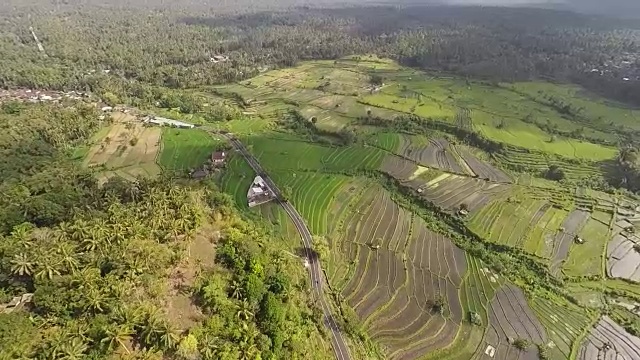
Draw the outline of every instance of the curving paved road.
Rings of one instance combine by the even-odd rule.
[[[269,176],[263,169],[259,163],[240,141],[231,136],[227,136],[234,148],[240,152],[255,172],[262,177],[267,185],[275,194],[278,202],[284,209],[292,220],[295,226],[300,234],[303,241],[304,247],[309,264],[312,290],[316,298],[320,303],[324,316],[325,325],[331,330],[332,336],[332,344],[337,360],[350,360],[350,354],[344,338],[332,314],[327,302],[322,288],[325,281],[320,262],[317,257],[312,255],[312,236],[303,219],[294,207],[288,201],[283,201],[281,192]]]

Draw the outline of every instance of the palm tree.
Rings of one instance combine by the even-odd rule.
[[[23,253],[15,255],[11,263],[11,269],[12,273],[17,275],[24,276],[32,276],[35,266],[35,264],[29,260],[29,257]]]
[[[91,287],[85,295],[86,305],[85,307],[89,310],[96,312],[103,312],[106,305],[106,298],[103,293],[94,287]]]
[[[100,342],[106,346],[109,351],[113,350],[117,348],[121,347],[130,355],[130,351],[124,343],[130,339],[133,331],[130,327],[123,325],[114,324],[110,324],[103,331],[103,335]]]
[[[219,352],[220,348],[219,341],[219,337],[211,336],[207,333],[205,333],[204,338],[200,340],[201,347],[199,352],[204,360],[213,360],[219,358]]]
[[[74,337],[68,342],[62,345],[60,351],[63,355],[57,359],[66,360],[78,360],[86,358],[85,352],[87,351],[88,347],[84,340],[78,337]]]
[[[42,279],[46,278],[51,279],[55,276],[60,274],[58,268],[58,263],[54,263],[49,259],[45,259],[42,261],[38,261],[39,266],[39,270],[35,274],[35,279]]]
[[[241,284],[237,281],[233,280],[230,286],[232,292],[231,296],[236,299],[240,300],[242,297],[242,292],[243,288]]]
[[[75,247],[70,243],[66,242],[62,242],[56,247],[56,252],[60,255],[62,264],[65,266],[66,270],[72,274],[76,272],[80,264],[78,260],[75,256],[83,253],[77,253]]]
[[[238,318],[245,320],[248,320],[254,316],[251,305],[245,300],[243,300],[239,307],[237,314]]]

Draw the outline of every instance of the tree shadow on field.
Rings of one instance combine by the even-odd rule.
[[[597,162],[598,168],[601,172],[605,180],[610,186],[617,187],[624,187],[626,179],[626,174],[621,168],[617,158],[613,158]]]

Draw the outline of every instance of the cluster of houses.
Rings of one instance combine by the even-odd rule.
[[[213,152],[211,156],[209,161],[200,169],[195,170],[191,172],[191,177],[194,179],[203,179],[209,176],[212,172],[225,167],[226,163],[227,155],[226,151],[221,150]]]
[[[0,90],[0,102],[7,101],[14,101],[38,103],[39,102],[59,102],[64,99],[78,100],[89,97],[88,93],[73,91],[65,92],[41,90],[21,89],[17,89],[13,90]]]
[[[640,81],[640,69],[637,65],[640,61],[640,55],[627,53],[622,55],[619,57],[610,59],[598,66],[591,69],[590,72],[593,74],[597,74],[601,76],[609,76],[618,77],[623,81]]]

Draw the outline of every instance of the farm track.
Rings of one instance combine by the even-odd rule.
[[[309,272],[311,279],[311,284],[314,295],[317,299],[323,312],[324,322],[329,329],[332,335],[332,345],[337,359],[342,360],[347,360],[351,358],[348,346],[334,318],[325,296],[323,289],[323,285],[325,281],[319,259],[315,256],[311,256],[312,250],[312,237],[310,232],[303,219],[293,206],[287,202],[281,200],[282,198],[281,193],[275,184],[257,161],[248,151],[241,142],[232,137],[228,137],[235,149],[239,151],[257,174],[261,174],[269,187],[273,191],[281,205],[293,221],[301,236],[310,265]]]

